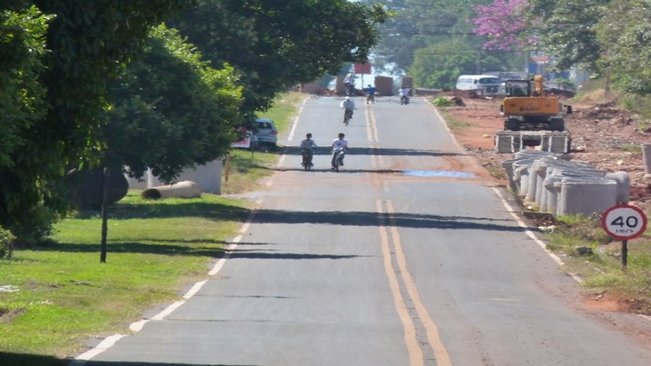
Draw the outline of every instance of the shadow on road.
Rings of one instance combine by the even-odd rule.
[[[350,212],[340,211],[302,211],[268,210],[263,209],[255,212],[252,219],[252,223],[291,224],[317,224],[351,226],[378,226],[383,222],[390,222],[392,226],[410,228],[462,229],[517,232],[526,230],[518,226],[508,225],[513,221],[506,219],[498,219],[486,217],[456,216],[446,216],[426,214],[399,213],[389,214],[355,211]]]

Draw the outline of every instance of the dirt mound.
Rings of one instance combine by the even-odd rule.
[[[597,102],[589,100],[572,106],[575,113],[566,116],[566,128],[572,133],[572,144],[571,159],[590,164],[600,169],[611,172],[624,171],[628,173],[631,180],[630,199],[631,203],[651,210],[651,186],[643,181],[644,169],[641,144],[651,142],[651,128],[642,129],[638,123],[641,117],[627,110],[618,109],[614,102]],[[512,154],[498,154],[494,152],[494,133],[503,128],[503,119],[499,114],[500,100],[464,97],[463,93],[445,93],[446,96],[463,98],[464,106],[444,108],[444,112],[454,120],[462,122],[464,127],[453,128],[455,136],[459,143],[476,156],[479,161],[494,175],[502,171],[501,162],[512,158]],[[565,99],[563,103],[572,105],[573,101]]]

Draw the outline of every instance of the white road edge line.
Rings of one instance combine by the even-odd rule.
[[[142,319],[129,325],[129,330],[134,333],[141,331],[146,323],[153,321],[158,321],[162,320],[185,303],[196,294],[209,279],[207,279],[196,283],[182,296],[182,300],[176,301],[160,312],[148,319]],[[119,340],[128,335],[122,334],[115,334],[105,338],[98,345],[74,358],[67,366],[84,366],[88,361],[112,347]],[[226,249],[223,256],[217,261],[208,273],[209,278],[217,275],[236,248],[240,242],[244,234],[249,228],[253,216],[252,214],[239,230],[240,234],[231,240]],[[262,200],[256,200],[256,209],[262,205]]]

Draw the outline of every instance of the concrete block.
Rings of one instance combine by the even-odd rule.
[[[649,144],[642,144],[643,158],[644,165],[645,169],[645,174],[643,178],[644,182],[648,183],[646,184],[651,184],[651,143]]]
[[[617,182],[611,179],[591,177],[589,178],[573,178],[565,177],[562,181],[560,198],[556,214],[560,215],[581,214],[579,215],[589,216],[595,213],[600,213],[617,203]]]

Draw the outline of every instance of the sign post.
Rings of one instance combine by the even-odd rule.
[[[628,244],[628,240],[640,236],[645,232],[647,225],[647,218],[643,210],[635,206],[624,204],[619,204],[608,209],[602,214],[601,221],[601,226],[611,238],[615,239],[622,240],[622,268],[627,269]]]

